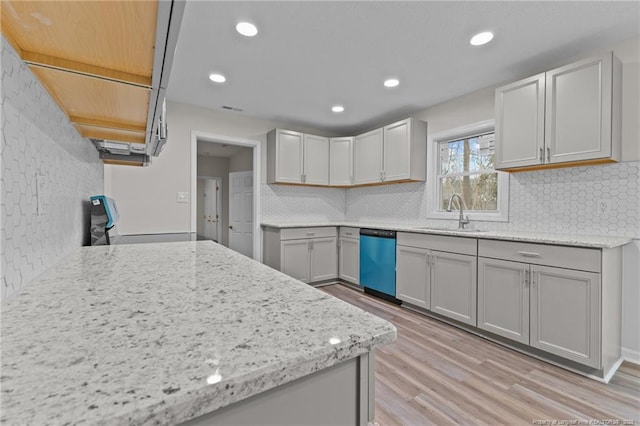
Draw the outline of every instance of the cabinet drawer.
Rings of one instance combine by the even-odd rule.
[[[337,236],[336,227],[311,227],[307,228],[290,228],[282,229],[280,235],[280,239],[283,240],[301,239],[310,238],[329,237],[333,237]]]
[[[563,268],[597,272],[601,272],[601,253],[599,249],[593,249],[577,247],[571,247],[528,243],[486,240],[480,239],[478,247],[478,255],[482,257],[494,258],[527,263],[559,267]]]
[[[470,255],[477,255],[477,240],[474,238],[468,238],[451,236],[411,233],[397,232],[397,244],[399,245],[433,250]]]
[[[358,239],[359,237],[359,233],[360,229],[359,228],[347,227],[340,227],[339,229],[339,233],[340,237],[349,238],[354,238]]]

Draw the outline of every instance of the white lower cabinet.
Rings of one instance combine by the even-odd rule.
[[[524,344],[529,344],[529,306],[530,300],[528,279],[529,271],[529,265],[521,263],[480,257],[478,261],[478,327],[496,334]]]
[[[468,255],[434,251],[430,254],[432,258],[431,269],[431,311],[467,324],[475,326],[477,321],[476,312],[476,302],[477,280],[476,267],[477,257]]]
[[[312,283],[329,280],[337,278],[337,232],[335,227],[316,227],[312,228],[288,228],[284,229],[270,228],[264,228],[264,240],[263,259],[265,264],[303,282]]]
[[[606,250],[487,240],[479,240],[478,283],[478,327],[493,333],[557,356],[596,369],[606,371],[619,360],[621,352],[621,320],[620,316],[621,298],[621,252],[620,248]],[[609,277],[608,289],[603,289],[602,280]]]
[[[531,338],[530,345],[534,347],[570,360],[596,368],[600,368],[600,340],[601,336],[600,321],[601,316],[600,307],[600,274],[589,272],[542,266],[531,266]]]
[[[325,238],[318,238],[310,239],[310,278],[309,282],[317,282],[337,278],[337,254],[336,250],[337,246],[337,237],[327,237]]]
[[[279,269],[282,272],[292,277],[307,283],[310,282],[310,273],[309,269],[311,256],[310,255],[310,240],[304,239],[300,240],[281,241],[281,265]]]
[[[396,296],[398,299],[419,307],[430,309],[430,265],[429,250],[420,248],[397,245],[396,266]]]
[[[359,228],[351,228],[341,227],[339,232],[338,251],[338,255],[339,259],[338,264],[339,271],[338,275],[340,279],[355,284],[359,284],[359,263],[360,261]]]
[[[477,287],[476,264],[477,260],[476,253],[477,241],[473,239],[422,234],[397,233],[396,297],[403,301],[470,325],[476,326],[476,295]],[[450,250],[446,251],[434,250],[434,248]]]

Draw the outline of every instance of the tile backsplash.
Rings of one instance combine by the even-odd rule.
[[[0,298],[5,299],[69,252],[82,245],[88,231],[88,196],[103,193],[103,167],[96,150],[90,142],[80,136],[62,111],[11,47],[2,38],[1,51],[1,90],[2,138],[0,150],[1,154],[1,238],[0,254],[2,265],[1,274],[2,280]],[[43,183],[38,191],[36,183]]]
[[[480,228],[491,230],[514,230],[585,234],[618,235],[640,238],[640,161],[592,166],[576,167],[516,173],[510,175],[509,222],[481,222]],[[350,221],[370,221],[378,223],[421,224],[429,226],[441,226],[448,221],[426,219],[427,211],[427,192],[431,187],[424,182],[348,189],[346,193],[346,207],[345,220]],[[608,206],[608,211],[600,213],[597,206],[603,200]],[[473,222],[473,213],[469,215]]]
[[[261,191],[261,220],[265,222],[274,221],[294,221],[298,219],[309,221],[339,221],[344,220],[345,208],[345,190],[340,188],[324,188],[284,185],[272,185],[262,184]]]
[[[575,167],[510,174],[509,222],[474,221],[479,228],[490,230],[513,230],[585,234],[616,235],[640,238],[640,162],[627,162],[593,166]],[[454,225],[455,221],[427,220],[427,191],[431,190],[431,186],[423,182],[343,189],[269,185],[262,185],[262,221],[308,221],[339,220],[410,225],[441,226]],[[597,205],[602,200],[608,205],[608,211],[600,212]]]

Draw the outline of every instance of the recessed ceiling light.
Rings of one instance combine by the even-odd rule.
[[[344,107],[340,105],[336,105],[332,107],[332,111],[336,113],[340,113],[344,111]]]
[[[209,79],[214,82],[217,83],[223,83],[226,81],[226,77],[224,75],[216,73],[213,73],[209,75]]]
[[[392,78],[385,80],[384,85],[384,86],[390,88],[395,87],[399,85],[399,80],[394,78]]]
[[[256,26],[255,25],[248,22],[239,22],[236,26],[236,30],[242,35],[244,36],[251,37],[256,35],[258,31]]]
[[[494,36],[493,33],[489,32],[482,32],[473,36],[470,41],[470,44],[476,46],[484,45],[492,40]]]

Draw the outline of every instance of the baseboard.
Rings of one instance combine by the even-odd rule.
[[[624,360],[634,364],[640,364],[640,351],[637,351],[626,348],[622,348],[622,356]]]

